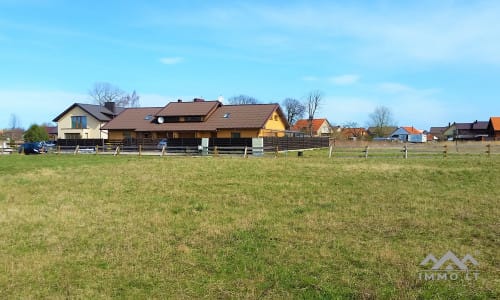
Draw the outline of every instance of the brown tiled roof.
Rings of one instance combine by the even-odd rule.
[[[157,113],[157,116],[206,116],[209,114],[221,104],[219,101],[204,101],[200,102],[171,102]]]
[[[472,123],[472,129],[475,130],[486,130],[488,127],[489,122],[487,121],[476,121]]]
[[[135,130],[138,128],[150,126],[150,125],[155,119],[154,117],[157,112],[163,108],[160,107],[148,107],[144,108],[127,108],[119,114],[119,115],[102,127],[102,129],[116,129]],[[149,115],[152,118],[148,118]]]
[[[129,108],[124,111],[114,119],[106,124],[102,129],[118,130],[153,131],[216,131],[217,129],[242,128],[263,128],[269,118],[272,116],[273,112],[277,110],[286,126],[286,119],[278,104],[229,105],[223,105],[219,106],[220,102],[212,101],[205,102],[189,102],[191,108],[195,107],[199,105],[206,108],[207,102],[217,105],[215,111],[203,122],[192,122],[166,123],[158,124],[155,116],[151,121],[144,118],[149,115],[158,116],[164,116],[160,112],[165,110],[165,108]],[[190,112],[182,110],[180,112],[184,116],[195,115],[197,116],[201,109],[196,109],[197,114],[186,114]]]
[[[45,129],[49,135],[57,135],[58,131],[58,127],[56,126],[45,126]]]
[[[116,107],[114,113],[105,107],[100,105],[88,104],[79,103],[75,103],[69,107],[55,118],[54,117],[53,122],[58,122],[60,118],[61,118],[75,107],[78,107],[85,111],[96,119],[102,122],[108,121],[112,119],[114,115],[121,113],[124,109],[123,107]]]
[[[429,132],[434,135],[439,135],[443,133],[444,133],[444,131],[449,127],[431,127]]]
[[[239,128],[263,128],[264,126],[275,110],[279,109],[278,113],[281,114],[281,118],[286,124],[286,118],[284,117],[278,104],[250,104],[248,105],[225,105],[216,110],[212,116],[207,120],[206,125],[210,127],[214,127],[218,129]]]

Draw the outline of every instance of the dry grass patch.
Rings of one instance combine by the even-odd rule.
[[[162,298],[426,298],[432,295],[443,298],[494,298],[498,296],[498,221],[499,217],[498,196],[500,158],[467,158],[407,160],[388,159],[366,160],[328,160],[325,152],[311,151],[302,158],[290,157],[254,159],[216,158],[72,156],[14,156],[0,159],[0,265],[4,266],[0,279],[0,296],[6,298]],[[420,262],[430,251],[437,256],[444,254],[449,249],[460,255],[470,253],[480,262],[481,280],[474,282],[421,282],[417,277]]]

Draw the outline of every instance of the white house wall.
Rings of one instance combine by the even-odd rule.
[[[57,123],[58,129],[58,138],[64,139],[66,133],[79,133],[83,139],[87,138],[92,139],[107,139],[108,135],[106,130],[102,131],[100,129],[105,123],[98,120],[80,108],[81,107],[76,106],[62,117],[61,117]],[[75,129],[71,128],[72,124],[70,118],[74,116],[87,116],[87,128],[83,129]]]

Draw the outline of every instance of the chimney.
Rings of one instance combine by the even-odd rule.
[[[104,107],[111,111],[114,115],[115,113],[116,106],[115,102],[105,102],[104,105]]]
[[[201,98],[195,98],[194,97],[193,102],[204,102],[205,100]]]
[[[180,103],[182,102],[182,99],[178,99],[177,102]]]

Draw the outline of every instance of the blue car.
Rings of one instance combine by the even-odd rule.
[[[164,145],[166,148],[167,144],[167,139],[161,139],[157,145],[157,150],[163,150]]]
[[[27,142],[19,146],[18,153],[23,153],[27,155],[30,154],[41,154],[46,152],[44,145],[42,142]]]

